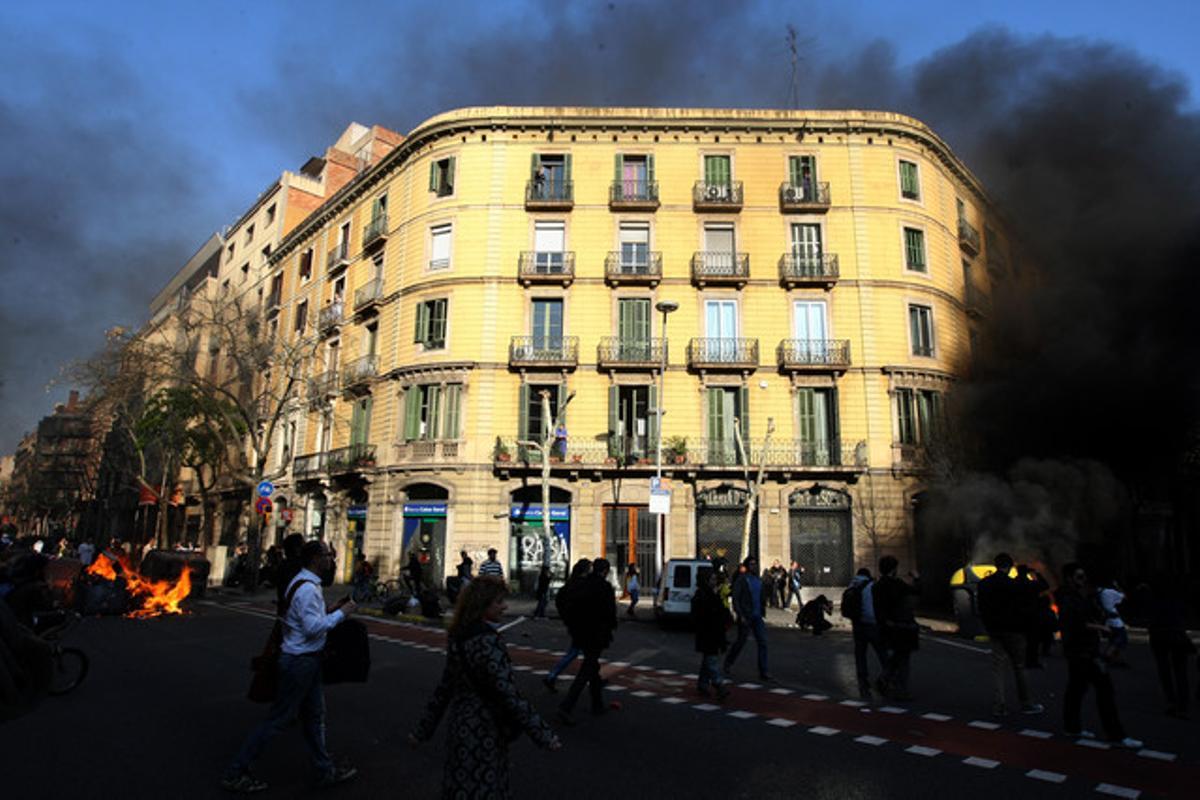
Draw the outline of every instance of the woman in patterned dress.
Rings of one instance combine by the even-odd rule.
[[[524,732],[539,746],[553,751],[562,747],[559,738],[515,687],[509,656],[496,628],[506,609],[506,588],[501,579],[482,576],[471,581],[460,593],[452,622],[447,630],[448,654],[442,678],[422,718],[408,739],[415,745],[431,738],[444,714],[449,709],[448,752],[443,777],[443,798],[510,798],[508,744]]]

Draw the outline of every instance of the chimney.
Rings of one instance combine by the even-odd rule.
[[[70,390],[68,401],[66,406],[68,411],[73,412],[77,409],[78,401],[78,390]]]

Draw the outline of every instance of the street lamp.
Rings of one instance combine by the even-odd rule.
[[[661,485],[662,469],[663,433],[662,421],[664,410],[665,371],[667,364],[667,342],[666,331],[668,315],[679,309],[679,305],[676,301],[663,300],[656,303],[655,307],[662,315],[661,335],[662,339],[659,380],[658,399],[656,413],[656,480]],[[656,567],[661,572],[665,550],[664,515],[658,513],[656,524]],[[656,575],[656,582],[662,576]]]

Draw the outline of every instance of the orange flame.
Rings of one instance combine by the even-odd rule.
[[[140,599],[141,607],[126,615],[133,618],[143,618],[165,614],[183,614],[180,604],[191,592],[191,568],[185,564],[179,578],[175,581],[164,580],[152,581],[145,578],[131,565],[127,557],[122,552],[115,555],[120,569],[120,575],[114,566],[113,556],[106,552],[99,555],[94,563],[87,568],[86,573],[111,581],[123,578],[131,598]]]

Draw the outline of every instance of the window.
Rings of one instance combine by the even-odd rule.
[[[227,257],[227,263],[233,261],[235,256],[235,242],[230,242],[226,249]]]
[[[705,155],[703,160],[704,166],[704,180],[707,186],[719,186],[728,187],[731,182],[731,160],[729,155]]]
[[[620,254],[620,268],[623,273],[637,273],[644,274],[649,271],[649,249],[650,229],[648,223],[621,223],[619,230]]]
[[[657,447],[657,434],[656,405],[657,387],[650,385],[636,386],[610,386],[609,391],[609,456],[627,463],[652,457]]]
[[[827,307],[825,301],[818,300],[814,301],[796,301],[793,305],[793,320],[794,336],[796,340],[794,357],[808,363],[827,363],[829,355],[829,347],[827,327]]]
[[[435,226],[430,229],[430,253],[429,270],[435,270],[448,269],[450,264],[452,227],[449,223]]]
[[[542,404],[542,392],[547,391],[550,415],[559,417],[559,421],[565,428],[565,416],[561,404],[567,396],[566,385],[554,384],[522,384],[520,388],[518,431],[520,439],[542,442],[554,421],[545,417]],[[537,459],[537,451],[525,451],[524,457]],[[560,450],[557,455],[563,455]]]
[[[940,434],[944,418],[943,397],[942,393],[932,390],[905,388],[898,388],[895,393],[897,428],[896,432],[898,444],[911,445],[928,444]]]
[[[741,464],[734,431],[736,422],[740,427],[740,434],[744,445],[748,440],[750,427],[748,416],[748,389],[744,387],[725,387],[709,387],[706,391],[708,451],[709,462],[713,464]]]
[[[247,245],[253,241],[254,235],[254,225],[252,224],[246,228],[245,241]]]
[[[836,389],[802,387],[797,390],[797,456],[801,465],[821,466],[840,463],[840,454],[838,450],[838,426]]]
[[[788,173],[789,187],[798,191],[798,200],[811,201],[816,200],[816,168],[815,157],[810,155],[788,157]]]
[[[266,263],[269,259],[272,249],[270,244],[265,245],[261,251],[263,262]]]
[[[443,439],[452,440],[458,439],[462,384],[429,384],[409,386],[405,391],[403,437],[404,441]]]
[[[729,224],[717,224],[709,223],[704,226],[704,241],[703,264],[705,274],[714,275],[735,275],[736,256],[734,227]]]
[[[352,447],[358,445],[366,445],[369,440],[369,432],[373,399],[369,394],[355,402],[352,408],[350,431],[350,443]]]
[[[363,343],[363,354],[366,356],[374,356],[377,352],[378,328],[378,323],[365,326],[365,333]]]
[[[430,163],[429,191],[435,193],[438,198],[452,195],[454,187],[455,157],[447,157]]]
[[[307,281],[311,279],[312,275],[312,271],[314,254],[314,250],[310,247],[301,254],[299,264],[299,276],[302,281]]]
[[[650,298],[623,298],[618,300],[618,341],[619,355],[622,360],[637,361],[649,361],[651,357],[650,339],[651,335]]]
[[[823,272],[823,259],[821,229],[820,224],[798,223],[791,225],[791,246],[793,258],[793,267],[797,275],[806,276],[821,276]]]
[[[221,285],[221,295],[224,296],[229,294],[230,288],[230,279],[225,279]]]
[[[422,345],[426,350],[441,349],[445,347],[447,323],[447,298],[418,302],[414,341]]]
[[[568,200],[572,197],[571,188],[571,155],[551,155],[533,154],[531,164],[531,198],[539,200]]]
[[[920,191],[918,167],[914,161],[899,160],[899,168],[901,195],[904,199],[916,200],[920,200]]]
[[[655,200],[657,195],[653,186],[654,179],[654,157],[650,155],[625,155],[619,154],[615,156],[614,173],[614,200]]]
[[[240,270],[241,277],[240,282],[245,283],[248,279],[250,266],[248,261],[247,263],[243,264]]]
[[[738,353],[738,313],[737,302],[732,300],[706,300],[705,305],[705,340],[706,360],[720,362],[736,362]]]
[[[906,269],[917,272],[927,273],[924,240],[924,231],[906,226],[903,230]]]
[[[307,314],[308,304],[307,300],[302,300],[297,304],[295,313],[294,326],[294,331],[298,334],[303,334],[307,321]]]
[[[535,223],[534,240],[534,270],[539,273],[554,274],[563,273],[565,261],[565,224],[560,221],[543,221]]]
[[[932,309],[928,306],[912,304],[909,308],[910,335],[913,356],[933,357],[934,347]]]
[[[542,298],[531,301],[531,340],[530,345],[533,352],[528,355],[535,359],[546,358],[557,360],[563,356],[563,300],[556,298]]]
[[[266,225],[270,225],[274,223],[276,215],[276,205],[273,204],[267,208],[266,213]]]

